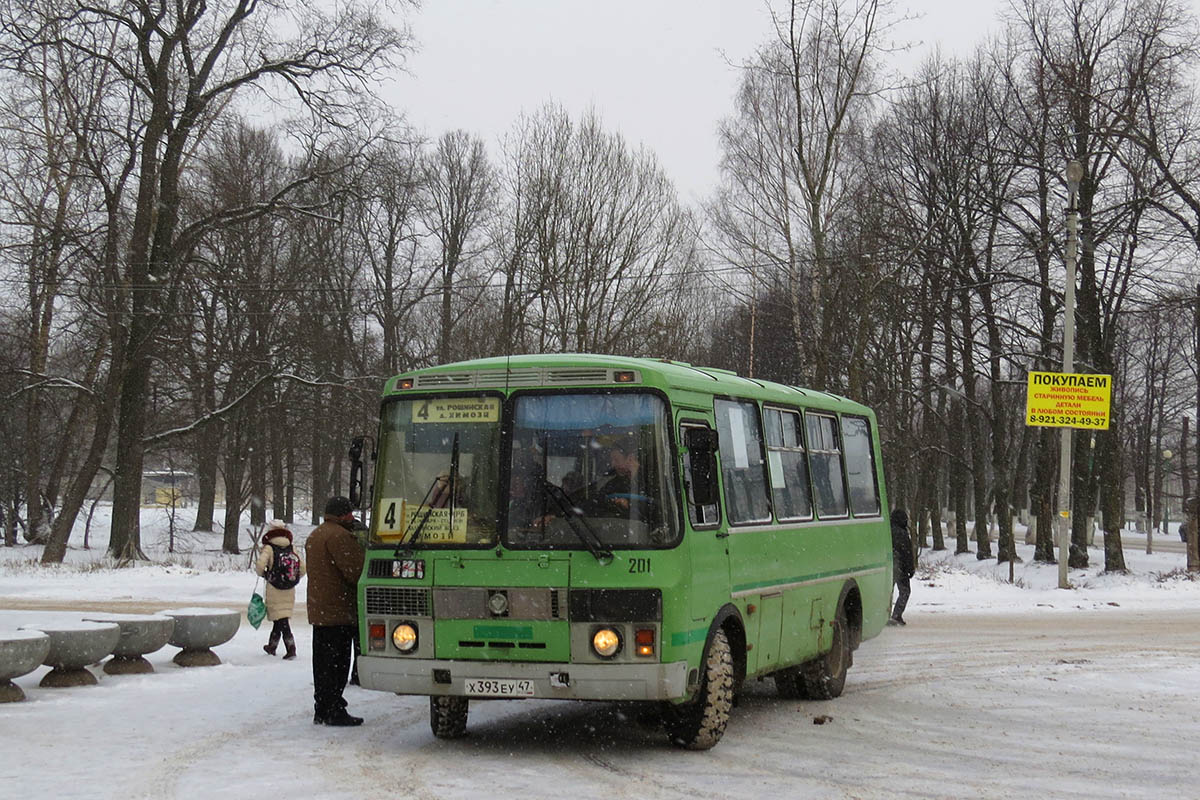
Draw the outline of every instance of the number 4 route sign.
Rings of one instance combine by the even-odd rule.
[[[1112,375],[1040,372],[1030,371],[1028,375],[1026,412],[1025,421],[1027,426],[1069,427],[1096,430],[1108,430],[1112,388]]]

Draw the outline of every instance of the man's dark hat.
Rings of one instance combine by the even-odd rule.
[[[331,497],[326,504],[324,511],[325,515],[330,516],[342,517],[353,513],[353,506],[348,498],[339,495]]]

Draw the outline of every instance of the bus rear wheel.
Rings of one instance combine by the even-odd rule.
[[[844,609],[840,605],[832,625],[833,642],[829,652],[800,666],[800,678],[805,696],[814,699],[834,699],[842,694],[851,660],[851,651],[849,643],[848,628]]]
[[[725,630],[718,629],[714,634],[705,658],[703,679],[696,697],[682,705],[666,707],[664,715],[665,728],[673,743],[686,749],[695,750],[708,750],[719,742],[728,724],[734,689],[734,671],[732,653]]]
[[[468,699],[464,697],[452,696],[430,696],[430,723],[432,731],[435,737],[445,739],[453,739],[460,738],[465,735],[469,708]]]

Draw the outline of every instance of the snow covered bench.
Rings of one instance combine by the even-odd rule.
[[[42,631],[19,630],[15,631],[0,631],[0,703],[20,701],[26,698],[22,688],[14,683],[12,679],[30,673],[41,664],[50,650],[50,637]]]
[[[53,669],[44,677],[38,686],[52,688],[94,685],[98,683],[96,678],[86,667],[90,664],[100,661],[112,653],[120,638],[120,628],[117,624],[78,621],[70,622],[32,623],[20,626],[20,630],[45,632],[50,640],[50,648],[42,662]]]
[[[113,657],[105,663],[104,673],[112,675],[153,673],[155,669],[144,656],[160,649],[170,640],[175,626],[175,620],[170,616],[158,615],[113,614],[109,615],[84,617],[86,621],[118,624],[120,631],[120,637],[112,652]]]
[[[219,665],[220,658],[210,649],[231,640],[239,628],[242,613],[238,611],[229,611],[207,608],[186,608],[163,611],[161,615],[174,618],[175,624],[168,643],[182,649],[172,660],[182,667]]]

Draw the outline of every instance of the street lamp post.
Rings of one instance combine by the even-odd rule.
[[[1083,166],[1078,160],[1072,160],[1067,164],[1066,171],[1068,195],[1065,293],[1063,359],[1062,373],[1067,374],[1074,373],[1075,301],[1077,232],[1078,220],[1077,195],[1083,175]],[[1059,588],[1069,588],[1068,569],[1071,523],[1070,519],[1071,507],[1071,456],[1072,428],[1064,426],[1061,430],[1059,500],[1060,527],[1059,536]]]

